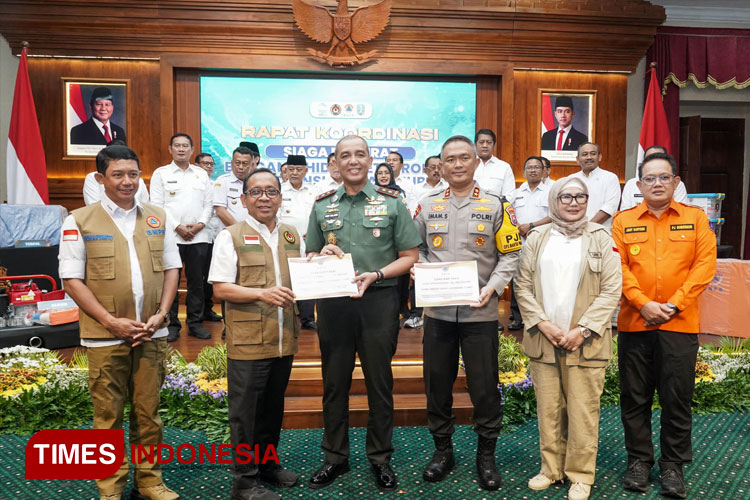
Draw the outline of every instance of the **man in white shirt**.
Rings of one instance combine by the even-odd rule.
[[[308,171],[305,155],[289,155],[286,162],[289,181],[281,186],[282,203],[279,213],[279,222],[294,226],[304,241],[312,208],[316,198],[315,187],[303,181]],[[314,320],[315,300],[310,300],[297,301],[302,329],[317,331],[317,325]]]
[[[103,184],[105,192],[100,202],[74,211],[63,222],[59,256],[59,273],[66,291],[79,306],[81,345],[87,348],[90,389],[93,406],[93,428],[98,429],[121,429],[125,402],[130,402],[130,441],[148,447],[163,443],[163,429],[158,413],[166,349],[166,313],[175,297],[181,263],[169,215],[157,207],[139,202],[135,197],[140,173],[138,156],[126,146],[117,145],[103,148],[97,155],[97,180]],[[180,496],[164,485],[159,464],[143,461],[135,470],[132,498],[175,500]],[[102,500],[120,500],[128,483],[129,467],[127,457],[112,476],[95,480]]]
[[[332,160],[335,156],[335,153],[331,152],[327,158],[327,168],[328,174],[325,179],[322,180],[315,184],[316,196],[323,193],[333,190],[338,189],[343,181],[338,168]]]
[[[620,200],[620,185],[618,176],[611,172],[600,168],[599,164],[602,158],[599,146],[594,143],[588,142],[583,144],[578,148],[577,161],[582,170],[571,175],[580,179],[587,185],[589,196],[587,214],[589,221],[601,224],[611,232],[612,216],[617,212]]]
[[[243,183],[245,179],[253,169],[254,162],[251,150],[244,146],[239,146],[233,151],[231,165],[232,171],[217,178],[213,188],[213,207],[220,222],[221,229],[241,222],[246,217],[247,211],[243,204],[241,199]]]
[[[393,170],[395,183],[404,191],[404,198],[410,213],[414,215],[418,201],[418,196],[416,190],[416,186],[410,177],[400,176],[403,166],[403,157],[398,151],[392,151],[387,155],[386,160]]]
[[[222,317],[213,311],[213,287],[207,280],[213,248],[213,241],[222,227],[219,218],[212,209],[212,213],[207,225],[207,229],[211,235],[211,241],[203,270],[204,311],[203,318],[204,321],[221,321]],[[208,153],[201,153],[195,156],[195,164],[205,170],[210,180],[213,174],[215,162],[212,156]]]
[[[426,195],[432,191],[438,189],[443,189],[447,188],[447,183],[443,180],[441,170],[441,161],[438,155],[427,157],[424,164],[423,171],[426,177],[425,181],[416,187],[416,192],[418,203]]]
[[[544,170],[544,164],[541,158],[536,156],[531,156],[524,162],[524,174],[526,181],[518,188],[514,192],[509,200],[513,206],[518,223],[519,232],[524,240],[531,229],[550,223],[548,198],[550,187],[545,184],[542,179]],[[516,299],[511,284],[511,297],[510,306],[511,312],[509,330],[521,330],[524,325]]]
[[[636,169],[636,176],[627,181],[623,189],[620,210],[626,210],[634,207],[640,204],[643,200],[643,195],[637,185],[638,177],[638,169]],[[681,203],[686,203],[687,199],[686,187],[681,180],[673,193],[673,199]],[[644,158],[654,153],[668,153],[665,147],[658,145],[653,145],[646,149],[644,154]]]
[[[543,174],[543,178],[542,182],[548,187],[550,187],[554,184],[555,180],[550,177],[551,173],[551,163],[549,159],[543,156],[537,157],[541,160],[544,166]]]
[[[496,142],[496,135],[491,129],[481,129],[476,133],[475,140],[475,144],[480,163],[474,174],[474,178],[483,190],[484,189],[506,197],[507,198],[514,190],[516,186],[515,181],[515,177],[510,164],[495,157],[494,153]]]
[[[157,168],[152,175],[151,184],[151,197],[154,204],[163,208],[171,219],[177,224],[175,229],[178,246],[183,263],[188,287],[186,299],[188,334],[201,339],[209,339],[212,335],[202,326],[204,300],[203,287],[203,268],[212,236],[206,227],[212,212],[212,188],[210,179],[203,169],[190,163],[193,151],[193,140],[188,134],[176,133],[170,140],[169,151],[173,159],[170,164]],[[178,300],[175,300],[171,309],[168,342],[177,340],[181,326],[178,316]]]
[[[243,141],[239,143],[239,147],[244,147],[250,150],[252,158],[252,164],[250,169],[250,173],[251,172],[258,168],[261,160],[261,157],[259,149],[256,143],[247,141]]]

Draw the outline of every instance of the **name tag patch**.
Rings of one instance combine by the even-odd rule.
[[[95,234],[93,235],[84,235],[83,239],[85,240],[83,241],[112,241],[113,239],[113,235],[99,234]]]
[[[152,236],[165,235],[165,230],[163,229],[154,229],[152,230],[147,230],[147,235]]]
[[[260,237],[256,235],[243,235],[243,240],[245,245],[260,245]]]
[[[647,227],[645,226],[639,226],[635,227],[627,227],[625,228],[625,232],[626,234],[631,233],[636,233],[647,232]]]
[[[694,229],[694,224],[675,224],[670,226],[670,230],[673,231],[693,231]]]

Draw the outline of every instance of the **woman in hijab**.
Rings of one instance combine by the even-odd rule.
[[[381,163],[376,167],[375,176],[375,182],[376,186],[389,188],[397,191],[404,197],[406,196],[402,188],[396,184],[393,170],[391,166],[386,163]]]
[[[568,494],[569,500],[587,500],[595,475],[601,395],[603,388],[606,367],[612,354],[611,317],[621,295],[622,281],[621,262],[612,238],[603,226],[587,221],[588,191],[586,185],[577,178],[567,177],[557,181],[550,190],[549,206],[552,223],[528,232],[520,270],[515,282],[516,296],[525,325],[523,348],[530,361],[530,372],[536,394],[541,458],[541,471],[527,482],[530,489],[543,491],[553,483],[569,479],[571,484]]]

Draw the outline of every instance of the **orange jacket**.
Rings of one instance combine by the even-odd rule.
[[[618,318],[618,331],[645,331],[658,329],[686,333],[699,333],[699,311],[697,299],[713,278],[716,270],[716,238],[708,223],[705,213],[697,208],[688,206],[673,200],[658,220],[644,203],[615,215],[612,227],[612,235],[617,245],[622,263],[624,298]],[[669,321],[659,325],[645,326],[639,311],[649,301],[674,304],[680,311]]]

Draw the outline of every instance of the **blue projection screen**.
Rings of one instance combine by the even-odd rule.
[[[243,139],[257,143],[262,155],[261,165],[277,172],[289,153],[306,155],[309,169],[306,181],[314,183],[325,178],[327,157],[341,137],[350,134],[361,135],[368,140],[375,165],[385,160],[389,151],[397,150],[404,158],[403,174],[416,183],[423,182],[422,164],[428,156],[439,154],[442,143],[450,136],[460,134],[473,138],[475,129],[476,83],[432,81],[350,80],[211,76],[202,76],[200,84],[201,100],[201,151],[213,154],[217,166],[213,178],[230,171],[231,153]]]

